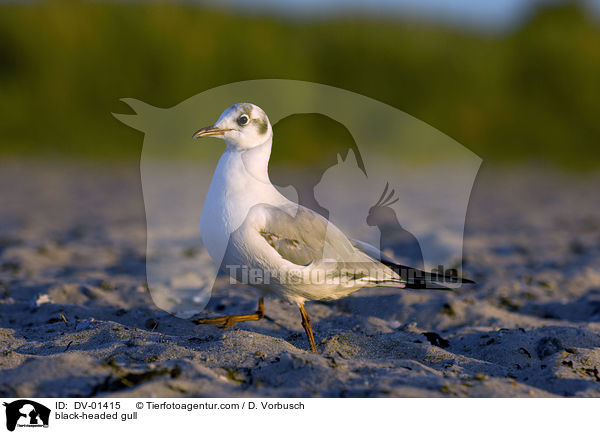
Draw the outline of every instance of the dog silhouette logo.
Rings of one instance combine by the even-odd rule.
[[[43,405],[31,400],[27,400],[23,399],[4,404],[6,413],[6,426],[9,431],[14,431],[16,427],[48,427],[50,414],[51,410]]]

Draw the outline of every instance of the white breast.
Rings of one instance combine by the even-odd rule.
[[[277,205],[283,200],[287,201],[272,185],[271,183],[252,173],[253,167],[249,166],[243,152],[225,151],[220,159],[212,179],[203,209],[200,228],[203,242],[215,264],[220,264],[231,235],[244,221],[250,209],[256,204],[265,203]],[[270,152],[264,157],[266,166]]]

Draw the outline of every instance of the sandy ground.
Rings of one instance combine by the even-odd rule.
[[[333,303],[308,303],[320,354],[310,354],[296,307],[275,299],[266,300],[267,320],[239,324],[232,330],[194,325],[155,307],[145,283],[145,218],[137,164],[112,166],[84,163],[4,161],[0,165],[0,397],[113,396],[197,396],[454,397],[600,396],[600,202],[598,196],[600,174],[572,175],[547,169],[482,167],[469,208],[465,245],[465,274],[479,282],[475,287],[449,292],[413,292],[388,289],[364,289]],[[243,291],[226,287],[215,292],[204,313],[249,313],[256,309],[257,294],[250,288]]]

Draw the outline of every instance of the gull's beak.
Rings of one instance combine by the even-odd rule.
[[[225,132],[231,130],[229,129],[222,129],[218,128],[213,125],[214,126],[210,126],[204,127],[198,130],[193,134],[193,138],[214,137],[222,137],[224,133]]]

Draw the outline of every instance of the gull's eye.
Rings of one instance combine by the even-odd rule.
[[[249,118],[246,114],[242,114],[237,120],[238,125],[243,126],[247,124],[249,120]]]

